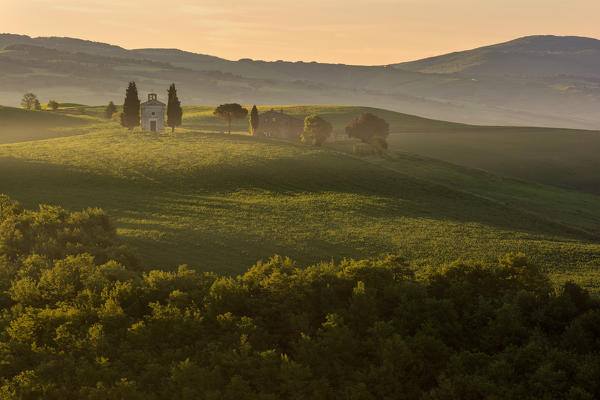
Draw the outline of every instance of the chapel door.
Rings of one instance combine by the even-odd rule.
[[[156,132],[157,127],[156,126],[156,121],[150,121],[150,129],[152,132]]]

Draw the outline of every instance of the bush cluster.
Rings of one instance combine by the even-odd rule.
[[[176,271],[141,271],[135,255],[121,245],[108,218],[100,209],[69,213],[58,207],[41,206],[39,211],[27,211],[6,197],[0,198],[0,398],[31,399],[484,399],[591,399],[600,397],[600,302],[571,282],[557,289],[522,255],[506,255],[495,265],[460,262],[416,272],[402,259],[393,255],[376,260],[346,261],[299,268],[292,260],[277,256],[253,266],[242,276],[230,277],[198,272],[183,265]]]

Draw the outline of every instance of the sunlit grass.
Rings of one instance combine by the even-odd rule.
[[[58,111],[31,112],[11,111],[15,116],[32,115],[33,119],[20,121],[25,128],[58,138],[0,145],[1,190],[31,208],[40,203],[56,204],[74,210],[96,205],[108,211],[125,241],[137,250],[147,266],[174,267],[182,262],[204,270],[239,273],[256,261],[277,253],[293,257],[302,264],[347,257],[362,258],[388,253],[401,253],[419,265],[445,263],[460,257],[490,261],[507,252],[524,252],[559,281],[570,279],[592,288],[600,288],[600,246],[596,237],[600,211],[598,197],[504,178],[483,172],[401,152],[403,143],[392,134],[389,156],[360,159],[349,154],[352,142],[329,144],[321,148],[280,140],[248,137],[247,121],[235,122],[233,135],[224,134],[225,124],[212,115],[213,107],[186,107],[183,127],[160,134],[124,129],[115,122],[101,118],[104,106],[65,105]],[[310,112],[324,115],[340,130],[349,118],[370,109],[332,106],[285,106],[283,112],[299,117]],[[393,113],[387,117],[394,130],[453,130],[461,126]],[[261,106],[261,111],[281,107]]]
[[[600,245],[549,221],[466,193],[411,177],[409,168],[396,171],[334,151],[280,141],[254,138],[245,135],[196,132],[186,129],[162,135],[124,129],[109,124],[91,134],[0,146],[0,169],[12,172],[4,178],[2,190],[31,208],[41,203],[59,204],[73,210],[91,206],[101,207],[111,214],[124,240],[135,247],[148,266],[175,266],[184,262],[200,269],[234,273],[242,271],[257,260],[277,253],[290,256],[305,264],[346,257],[367,257],[389,252],[403,254],[420,265],[448,262],[458,257],[492,260],[509,251],[523,251],[559,279],[572,278],[574,270],[587,287],[600,287],[600,280],[595,272],[600,262]]]

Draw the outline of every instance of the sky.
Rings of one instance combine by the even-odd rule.
[[[521,36],[541,34],[572,35],[600,38],[600,0],[592,0],[294,0],[170,0],[0,0],[0,31],[35,36],[66,36],[114,44],[127,48],[163,47],[180,49],[234,60],[245,58],[268,60],[311,61],[366,65],[380,65],[412,60],[507,41]]]

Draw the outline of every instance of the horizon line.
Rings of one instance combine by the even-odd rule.
[[[290,63],[295,63],[341,65],[363,67],[384,67],[397,64],[421,61],[446,55],[459,53],[507,43],[522,39],[534,37],[578,38],[600,41],[600,38],[588,36],[572,35],[539,34],[514,37],[508,40],[482,45],[470,48],[456,50],[420,58],[401,61],[397,61],[385,64],[350,64],[339,62],[315,61],[274,59],[270,60],[258,59],[243,57],[236,60],[206,53],[202,53],[175,47],[147,47],[127,48],[120,45],[98,40],[86,39],[80,37],[52,35],[48,36],[35,36],[17,33],[3,32],[0,35],[10,35],[26,37],[32,39],[40,39],[49,38],[79,40],[80,41],[101,44],[120,48],[127,51],[146,50],[176,50],[188,53],[216,58],[231,62],[237,62],[247,60],[255,62],[275,63],[279,62]]]

